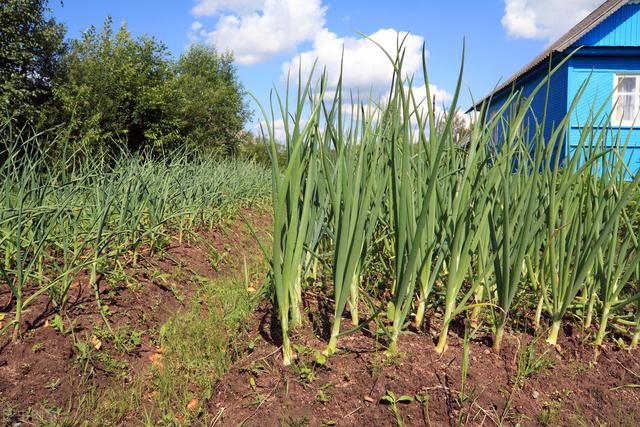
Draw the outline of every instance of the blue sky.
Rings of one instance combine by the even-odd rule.
[[[77,37],[90,25],[101,25],[107,15],[111,15],[116,25],[125,22],[134,35],[149,34],[164,42],[174,55],[178,55],[194,41],[214,44],[220,49],[232,49],[236,55],[239,75],[246,89],[265,103],[272,85],[281,87],[287,66],[302,63],[303,70],[308,70],[311,60],[318,58],[321,65],[335,71],[342,46],[351,59],[344,74],[353,90],[381,90],[389,73],[381,54],[371,47],[358,33],[366,34],[388,46],[399,34],[410,33],[408,56],[417,65],[408,67],[410,71],[416,71],[422,42],[426,42],[430,79],[442,102],[446,102],[454,89],[459,67],[463,40],[467,42],[466,65],[462,106],[467,107],[471,100],[469,90],[475,99],[484,96],[502,79],[506,78],[534,57],[547,45],[596,7],[602,0],[367,0],[191,0],[181,1],[159,0],[64,0],[63,6],[56,0],[51,1],[54,17],[67,25],[69,37]]]

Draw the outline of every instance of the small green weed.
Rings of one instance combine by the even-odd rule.
[[[311,351],[300,345],[294,345],[294,348],[298,356],[294,365],[292,365],[292,369],[302,383],[306,385],[313,383],[317,378],[317,371],[325,366],[327,362],[327,357],[319,351]]]
[[[330,402],[331,400],[331,396],[328,390],[330,388],[334,385],[330,383],[327,384],[319,388],[316,393],[316,398],[320,403],[324,405]]]
[[[554,392],[550,401],[545,403],[543,410],[538,415],[538,420],[543,426],[547,427],[556,426],[563,404],[564,400],[572,394],[572,390],[564,389],[563,390]]]
[[[68,331],[65,326],[64,321],[61,315],[56,313],[50,323],[51,327],[57,331],[60,335],[65,335],[69,332]]]
[[[390,409],[394,416],[398,427],[405,427],[406,425],[399,408],[399,404],[405,404],[410,403],[414,400],[413,396],[403,395],[397,396],[393,391],[387,390],[385,394],[381,397],[380,401],[381,403],[389,405]]]
[[[523,348],[519,348],[517,355],[517,369],[513,380],[516,387],[522,387],[529,378],[542,371],[553,366],[554,362],[548,355],[548,350],[546,350],[541,354],[537,353],[536,345],[539,338],[534,338]]]
[[[54,379],[47,384],[46,383],[45,388],[52,392],[56,390],[60,385],[61,383],[61,379],[59,378],[55,378],[57,379]]]
[[[557,401],[551,401],[546,405],[538,415],[538,420],[543,426],[548,427],[555,426],[560,413],[561,407],[561,402]]]
[[[420,403],[423,420],[424,421],[426,425],[431,425],[429,415],[429,404],[430,396],[428,393],[424,392],[425,393],[420,393],[416,395],[415,399]]]
[[[94,332],[95,336],[113,344],[115,349],[122,354],[129,354],[134,352],[141,344],[143,332],[133,330],[127,325],[125,325],[115,329],[111,332],[105,328],[97,327]]]

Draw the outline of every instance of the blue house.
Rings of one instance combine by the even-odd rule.
[[[640,166],[640,0],[608,0],[528,64],[468,111],[479,110],[484,103],[488,117],[493,117],[513,93],[520,93],[527,98],[539,84],[549,76],[549,71],[560,65],[534,99],[529,113],[525,118],[525,128],[531,132],[546,110],[544,133],[546,141],[566,115],[578,93],[583,91],[577,102],[577,106],[570,116],[570,123],[565,135],[558,139],[562,158],[574,150],[579,142],[581,132],[591,112],[602,108],[600,126],[608,128],[607,144],[629,141],[626,154],[627,164],[635,173]]]

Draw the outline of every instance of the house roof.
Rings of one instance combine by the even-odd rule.
[[[626,4],[631,0],[607,0],[584,19],[571,29],[525,66],[518,71],[488,95],[470,108],[467,112],[477,110],[487,99],[503,90],[514,83],[516,80],[530,72],[548,59],[555,53],[563,52],[570,48],[586,34]]]

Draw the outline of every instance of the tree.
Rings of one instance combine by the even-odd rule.
[[[455,111],[451,126],[451,135],[454,139],[455,142],[462,146],[466,146],[468,142],[471,132],[471,117],[462,113],[459,111]],[[444,111],[438,118],[437,128],[438,128],[440,133],[444,129],[449,113]]]
[[[237,150],[237,155],[242,158],[251,160],[266,166],[271,166],[271,157],[268,142],[264,136],[258,133],[243,131],[241,134],[241,141]],[[277,151],[277,160],[280,167],[285,168],[286,164],[287,154],[284,149],[284,146],[279,145],[276,147]]]
[[[97,149],[115,150],[115,146],[125,143],[131,151],[145,150],[152,152],[162,152],[185,146],[191,149],[215,150],[227,154],[236,152],[242,130],[249,113],[243,98],[244,91],[237,78],[232,56],[228,54],[219,55],[214,48],[197,45],[193,46],[176,61],[172,60],[165,45],[148,36],[133,39],[124,24],[114,33],[112,19],[108,17],[101,30],[91,27],[81,39],[72,41],[63,62],[65,72],[60,75],[55,92],[63,114],[57,121],[70,124],[72,139],[86,147]]]
[[[8,112],[21,121],[34,123],[39,118],[42,107],[49,100],[51,92],[51,83],[58,71],[60,59],[64,51],[63,43],[65,28],[48,15],[47,0],[1,0],[0,7],[0,107],[3,113]]]
[[[171,107],[166,102],[174,96],[163,92],[166,83],[174,77],[167,47],[153,38],[144,36],[134,40],[124,24],[114,33],[110,16],[100,31],[94,26],[84,32],[81,40],[73,40],[63,62],[64,71],[57,83],[56,97],[61,106],[61,122],[69,123],[74,141],[97,148],[111,148],[109,141],[122,141],[133,151],[161,144],[173,130],[171,126],[161,132],[167,126],[161,123],[167,115],[166,110]]]
[[[250,112],[244,100],[244,90],[237,77],[231,53],[218,54],[214,47],[197,44],[192,46],[180,58],[177,64],[177,74],[173,85],[175,89],[166,93],[179,93],[180,101],[178,116],[183,125],[180,132],[189,145],[201,149],[213,149],[222,151],[228,154],[237,152],[238,146],[244,135],[242,131],[245,123],[250,118]]]

